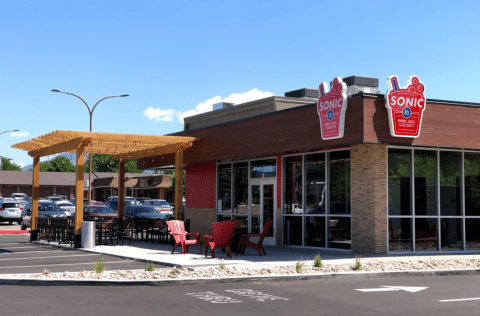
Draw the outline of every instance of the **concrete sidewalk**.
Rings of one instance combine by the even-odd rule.
[[[355,264],[355,254],[349,251],[337,250],[315,249],[308,249],[304,248],[287,246],[275,247],[265,247],[267,254],[266,256],[259,256],[257,252],[251,248],[246,249],[245,255],[240,254],[237,256],[233,252],[233,258],[229,258],[220,248],[216,248],[216,258],[212,258],[210,253],[205,257],[203,244],[201,254],[198,246],[190,246],[187,254],[182,254],[180,245],[171,255],[172,245],[164,243],[148,243],[144,241],[132,241],[130,246],[128,242],[123,246],[111,245],[97,246],[92,249],[81,249],[81,250],[90,252],[107,254],[127,258],[152,262],[169,266],[176,267],[194,268],[201,267],[218,266],[224,258],[224,265],[229,265],[255,267],[293,266],[300,261],[304,261],[308,265],[313,264],[313,258],[319,253],[323,263],[327,265],[334,264]],[[431,253],[432,254],[398,255],[382,255],[360,254],[361,262],[416,261],[421,260],[462,258],[463,259],[480,259],[480,253],[459,254]]]

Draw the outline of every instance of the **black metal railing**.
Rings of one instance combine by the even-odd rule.
[[[74,231],[75,223],[73,218],[60,218],[38,217],[37,220],[37,238],[40,240],[44,239],[50,242],[67,243],[73,245],[74,241]]]

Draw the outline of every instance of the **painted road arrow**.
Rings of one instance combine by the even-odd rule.
[[[429,287],[410,287],[390,286],[383,286],[380,288],[360,289],[356,289],[357,291],[366,292],[373,292],[392,291],[397,291],[401,290],[413,293],[416,292],[427,289]]]

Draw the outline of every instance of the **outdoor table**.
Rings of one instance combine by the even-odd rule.
[[[98,243],[98,245],[102,245],[105,244],[103,240],[104,236],[110,240],[110,244],[112,244],[113,236],[115,233],[118,223],[117,221],[97,221],[96,224],[96,232]]]

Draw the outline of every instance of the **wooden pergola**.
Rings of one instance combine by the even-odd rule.
[[[101,154],[112,155],[115,160],[119,161],[118,214],[118,219],[124,219],[125,180],[125,165],[126,161],[143,158],[175,153],[175,218],[179,219],[179,212],[182,208],[183,184],[183,151],[192,146],[194,141],[200,139],[195,137],[161,136],[131,134],[67,131],[54,131],[54,132],[20,143],[12,145],[13,148],[25,150],[33,158],[32,203],[31,240],[37,240],[36,221],[38,212],[40,157],[66,152],[76,153],[75,226],[75,247],[80,247],[81,237],[81,224],[83,220],[84,172],[84,154]]]

